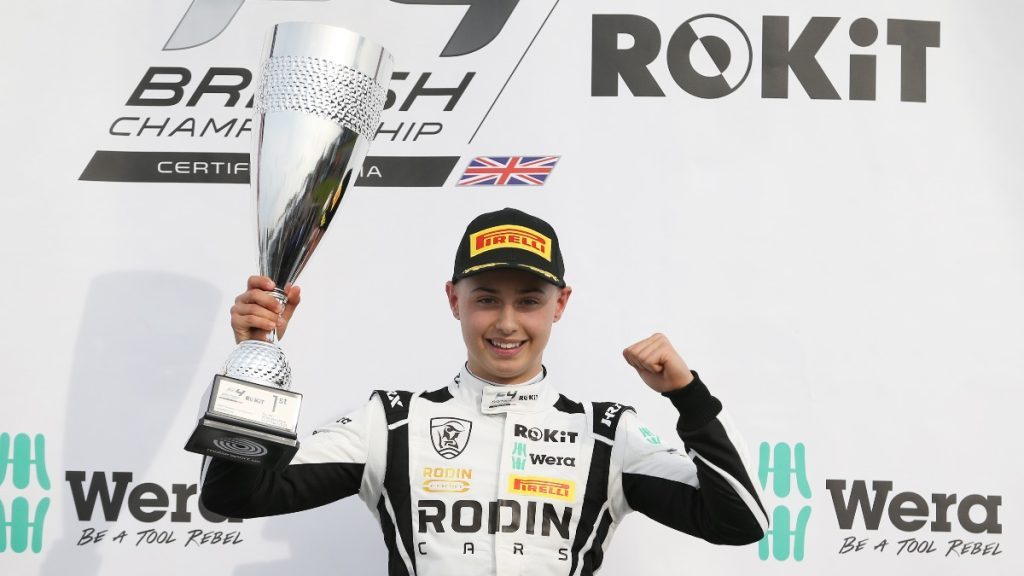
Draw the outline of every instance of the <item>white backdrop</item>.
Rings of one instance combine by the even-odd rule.
[[[764,471],[779,461],[759,458],[760,446],[807,449],[788,493],[765,474],[767,507],[791,512],[793,535],[776,521],[772,537],[803,549],[716,548],[633,515],[619,529],[605,562],[605,573],[840,573],[1019,574],[1023,468],[1015,455],[1024,364],[1024,228],[1018,25],[1024,13],[1019,1],[715,2],[520,1],[494,40],[467,55],[441,56],[468,7],[384,1],[112,0],[8,5],[0,45],[5,81],[0,98],[5,184],[0,199],[0,253],[6,289],[0,441],[0,571],[4,574],[174,574],[385,573],[385,551],[377,526],[357,499],[286,517],[217,524],[201,517],[194,495],[172,514],[197,478],[199,457],[181,449],[193,426],[198,397],[232,348],[227,309],[256,265],[249,187],[236,182],[129,182],[132,164],[108,164],[107,180],[82,178],[96,152],[127,153],[248,153],[248,133],[199,133],[206,122],[242,124],[251,85],[233,107],[227,94],[207,94],[186,105],[210,68],[254,69],[269,26],[285,20],[320,21],[354,29],[388,46],[405,78],[391,83],[398,102],[383,115],[384,126],[370,153],[376,157],[455,156],[452,172],[418,186],[355,186],[301,280],[305,297],[284,344],[305,401],[303,431],[361,404],[373,388],[433,389],[445,383],[464,359],[460,336],[442,297],[458,238],[473,215],[510,205],[541,215],[559,229],[574,296],[544,359],[573,398],[631,403],[667,439],[674,426],[673,408],[645,387],[619,356],[623,346],[663,330],[728,407]],[[699,35],[721,33],[731,59],[724,75],[734,93],[702,99],[677,86],[670,69],[686,58],[710,77],[722,44],[710,39],[687,54],[668,56],[671,36],[688,20],[706,14],[728,17],[744,34],[715,16],[692,21]],[[467,162],[479,155],[555,155],[561,157],[544,187],[456,187]],[[913,532],[898,529],[899,511],[890,507],[871,530],[861,509],[850,527],[839,522],[855,481],[892,481],[892,493],[920,493],[927,525]],[[635,48],[655,49],[648,73],[664,96],[639,96],[612,72],[618,96],[594,95],[594,77],[607,78],[610,63],[592,52],[599,43],[621,55]],[[805,49],[828,16],[839,20],[808,54],[795,49],[785,99],[762,93],[780,53],[769,42],[781,19],[788,18],[788,47],[807,29]],[[132,106],[132,96],[150,68],[183,68],[192,75],[177,104]],[[170,492],[167,514],[152,523],[135,518],[128,494],[117,508],[114,472],[125,487]],[[875,55],[875,100],[850,100],[850,55]],[[896,45],[893,21],[914,21],[942,38],[908,64],[909,44]],[[948,511],[949,530],[936,529],[935,493],[989,504]],[[425,72],[427,88],[453,88],[473,73],[460,97],[420,96],[399,110]],[[820,69],[840,99],[812,98],[803,84]],[[187,545],[191,531],[235,532],[229,544]],[[597,23],[615,26],[633,14],[646,33],[611,37]],[[215,36],[195,47],[164,50],[176,28],[183,34]],[[181,19],[187,12],[208,26],[243,1],[220,35]],[[990,554],[950,553],[952,540],[980,542]],[[900,98],[908,77],[925,86],[924,102]],[[173,532],[174,542],[136,544],[140,531]],[[143,96],[170,104],[177,93],[152,87]],[[736,88],[746,55],[745,33],[752,53],[750,73]],[[915,545],[898,541],[934,541],[934,553],[909,552]],[[825,483],[847,481],[837,505]],[[850,538],[867,542],[864,550],[841,553]],[[107,530],[102,542],[82,540],[92,530]],[[794,519],[807,506],[811,514],[803,530]],[[237,84],[239,76],[220,75],[214,84]],[[44,451],[24,449],[36,437]]]

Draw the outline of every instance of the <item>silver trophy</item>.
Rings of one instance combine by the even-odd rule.
[[[275,25],[268,38],[257,85],[251,166],[257,218],[260,272],[275,281],[274,297],[284,304],[288,301],[283,288],[295,281],[313,253],[334,216],[349,185],[356,176],[379,124],[393,65],[392,57],[382,46],[345,29],[317,24],[292,22]],[[269,468],[282,469],[298,449],[296,432],[301,395],[291,391],[291,370],[272,330],[267,341],[250,340],[241,342],[228,358],[223,375],[215,376],[208,407],[186,447],[190,451]]]

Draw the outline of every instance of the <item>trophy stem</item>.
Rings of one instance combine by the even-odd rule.
[[[282,289],[275,287],[271,293],[272,296],[281,303],[281,311],[279,314],[279,319],[282,315],[287,304],[287,295]],[[276,345],[278,341],[277,331],[275,326],[268,334],[267,341]]]

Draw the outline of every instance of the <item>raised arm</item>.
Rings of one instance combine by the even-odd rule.
[[[656,435],[641,424],[633,413],[626,413],[620,421],[612,456],[621,469],[621,490],[613,493],[612,510],[621,517],[632,510],[639,511],[662,524],[717,544],[747,544],[760,540],[768,527],[768,520],[746,456],[746,448],[739,433],[722,409],[721,402],[713,396],[696,373],[692,372],[663,335],[655,335],[624,350],[624,356],[649,386],[670,400],[678,412],[677,432],[685,447],[685,453],[669,447]]]
[[[205,507],[224,516],[242,518],[282,514],[312,508],[358,493],[375,502],[378,483],[367,470],[382,469],[382,465],[373,468],[372,448],[384,449],[386,442],[386,423],[382,405],[376,396],[360,409],[320,428],[312,436],[301,440],[299,450],[289,465],[279,472],[208,457],[203,461],[201,498]],[[298,286],[287,286],[288,304],[284,309],[268,291],[274,289],[274,283],[266,276],[251,276],[247,282],[247,289],[236,298],[231,310],[231,326],[236,342],[251,339],[266,339],[270,330],[276,328],[278,337],[282,337],[300,299]]]

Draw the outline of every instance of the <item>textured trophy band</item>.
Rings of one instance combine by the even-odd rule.
[[[305,113],[334,122],[361,135],[371,135],[376,132],[386,97],[386,91],[383,86],[370,77],[352,68],[319,58],[294,56],[279,56],[268,59],[262,70],[256,108],[258,113],[291,111]]]

